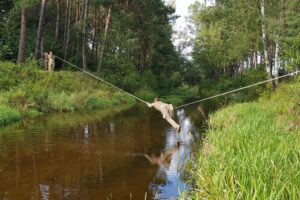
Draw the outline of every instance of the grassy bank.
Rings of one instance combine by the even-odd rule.
[[[232,105],[213,114],[212,115],[209,123],[210,127],[207,133],[205,141],[203,141],[201,150],[195,155],[190,163],[188,170],[193,180],[193,188],[191,192],[188,196],[191,199],[300,199],[300,91],[300,79],[287,84],[283,84],[272,94],[266,95],[256,102],[236,104]]]
[[[25,117],[33,118],[46,113],[57,112],[70,112],[78,110],[97,109],[101,109],[113,107],[117,105],[131,104],[135,103],[133,99],[104,85],[100,82],[93,79],[80,72],[67,72],[63,71],[50,73],[39,69],[35,64],[27,64],[20,66],[7,62],[0,62],[0,126],[6,125]]]

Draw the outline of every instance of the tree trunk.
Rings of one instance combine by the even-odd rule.
[[[279,74],[280,63],[279,50],[280,52],[279,45],[278,36],[277,34],[276,40],[275,55],[274,73],[272,74],[276,77],[274,78],[278,78]],[[278,84],[278,79],[276,79],[275,81],[275,85],[277,88]]]
[[[75,61],[76,65],[79,65],[80,55],[80,48],[81,44],[80,37],[78,31],[76,33],[76,51],[75,55],[76,53]],[[80,3],[81,2],[77,1],[76,10],[76,15],[75,19],[76,23],[80,23],[79,22],[81,19],[81,14]]]
[[[56,21],[55,36],[56,40],[58,40],[59,36],[59,30],[60,16],[60,0],[56,0],[57,9],[56,14]]]
[[[88,0],[85,0],[84,3],[84,8],[83,25],[83,31],[82,48],[82,65],[84,70],[88,69],[87,68],[86,50],[87,36],[86,31],[87,33],[86,23],[88,12]]]
[[[144,33],[141,33],[141,35],[139,37],[140,48],[139,52],[138,61],[139,61],[137,66],[137,70],[140,74],[141,73],[145,70],[147,62],[149,55],[149,46],[147,42],[147,39],[142,35]]]
[[[67,10],[68,8],[67,15],[68,13],[67,17],[66,22],[67,20],[66,33],[65,39],[64,50],[64,60],[67,60],[67,56],[69,41],[70,34],[70,30],[71,14],[72,9],[71,5],[71,1],[68,1],[68,3]],[[64,65],[65,67],[65,62]]]
[[[64,24],[63,37],[63,45],[64,59],[66,59],[65,53],[66,51],[66,45],[67,37],[68,21],[68,15],[70,3],[71,0],[66,0],[65,18]],[[66,65],[66,63],[63,63],[63,69]]]
[[[102,42],[102,43],[100,51],[100,56],[99,60],[98,71],[100,71],[102,67],[102,63],[103,59],[104,50],[106,42],[107,35],[108,31],[111,18],[112,7],[111,5],[108,9],[108,10],[105,22],[105,28],[103,37]]]
[[[42,36],[41,43],[41,48],[40,49],[43,54],[44,52],[44,36]]]
[[[23,63],[25,60],[25,53],[26,43],[27,25],[27,10],[26,8],[22,8],[21,15],[21,28],[20,32],[19,49],[18,54],[17,63]]]
[[[95,8],[94,11],[93,27],[92,36],[92,66],[96,65],[95,64],[96,59],[95,58],[95,52],[96,42],[97,28],[98,30],[97,26],[98,22],[97,23],[98,15],[97,8]]]
[[[38,59],[41,57],[41,42],[43,31],[43,27],[45,15],[45,8],[47,0],[41,0],[41,6],[40,10],[39,23],[38,28],[36,41],[35,54],[35,58]]]
[[[257,69],[257,51],[254,51],[253,56],[253,64],[255,69]]]
[[[126,0],[125,5],[125,12],[127,13],[129,9],[129,0]]]
[[[249,63],[248,67],[249,71],[252,67],[253,65],[253,59],[252,55],[248,57],[248,63]]]
[[[270,64],[269,59],[267,37],[266,25],[265,18],[265,2],[264,0],[260,0],[261,12],[261,18],[262,37],[263,43],[264,55],[264,59],[265,65],[269,70],[269,78],[272,78],[272,66]]]

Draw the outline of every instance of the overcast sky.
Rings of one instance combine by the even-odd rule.
[[[175,0],[176,10],[175,14],[179,16],[179,17],[176,21],[175,26],[174,24],[173,29],[175,32],[173,36],[173,41],[176,47],[177,45],[181,43],[183,43],[189,38],[183,37],[182,37],[181,33],[186,31],[187,35],[191,35],[192,33],[186,29],[189,23],[187,22],[187,18],[189,15],[188,10],[189,6],[195,2],[197,0]],[[186,54],[185,57],[189,57],[188,54],[192,51],[192,47],[189,47],[182,49],[184,51],[181,53]]]
[[[188,15],[188,8],[191,4],[195,2],[197,0],[175,0],[176,7],[176,11],[175,14],[179,16],[180,16],[176,21],[175,27],[176,31],[179,27],[180,29],[184,28],[185,22],[187,20],[185,20]]]
[[[188,12],[188,8],[191,4],[195,2],[197,0],[175,0],[176,6],[176,14],[183,16],[187,16]]]

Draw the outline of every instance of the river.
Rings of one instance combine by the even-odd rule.
[[[178,135],[161,116],[158,112],[141,106],[137,106],[118,113],[107,111],[95,111],[87,113],[77,112],[66,114],[58,114],[41,118],[34,120],[24,121],[8,127],[0,129],[0,199],[11,200],[38,199],[47,200],[78,199],[83,200],[122,199],[176,199],[180,193],[188,190],[189,186],[184,173],[184,167],[192,152],[193,143],[202,137],[203,118],[195,107],[176,111],[176,121],[180,122],[183,130]]]

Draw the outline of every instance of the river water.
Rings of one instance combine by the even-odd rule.
[[[84,200],[119,199],[177,199],[179,193],[186,191],[189,187],[183,169],[191,154],[193,142],[201,138],[201,129],[203,122],[201,115],[195,107],[176,111],[176,120],[182,125],[182,131],[178,135],[167,122],[162,119],[161,114],[151,109],[140,107],[134,107],[116,114],[110,111],[102,111],[98,112],[62,114],[44,117],[37,120],[24,122],[0,129],[0,199],[7,200],[41,199],[45,200],[56,199],[60,200],[65,199],[69,200],[76,199]]]

